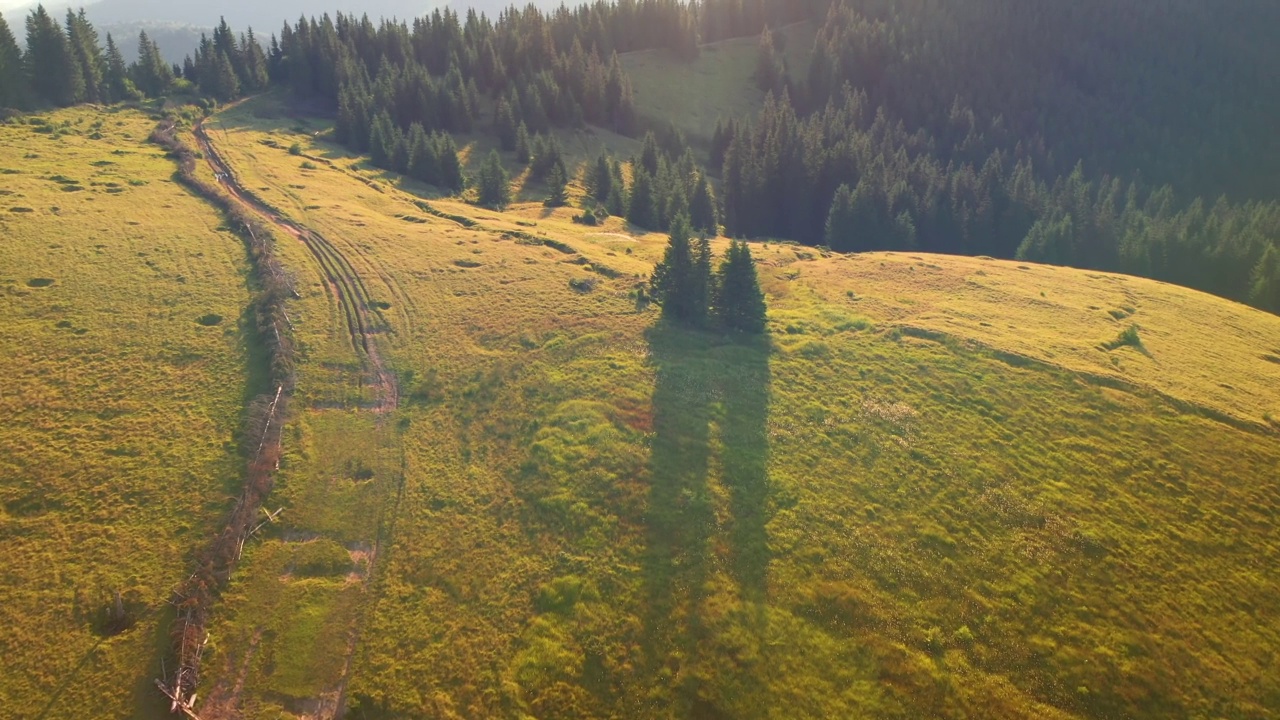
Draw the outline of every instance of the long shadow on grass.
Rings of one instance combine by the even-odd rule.
[[[656,376],[650,467],[650,489],[646,513],[648,541],[643,574],[646,590],[645,649],[653,683],[673,673],[684,680],[676,690],[674,713],[681,717],[720,717],[720,713],[700,696],[698,673],[689,671],[700,665],[699,649],[710,637],[703,620],[705,595],[713,569],[712,544],[715,522],[709,479],[713,450],[713,420],[719,420],[722,475],[731,495],[731,571],[743,599],[761,611],[752,615],[761,621],[768,559],[765,502],[768,490],[766,471],[769,370],[766,345],[725,344],[722,338],[660,326],[647,334]]]

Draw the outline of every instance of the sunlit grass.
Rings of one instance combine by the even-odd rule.
[[[157,714],[150,679],[158,673],[168,595],[187,570],[188,554],[209,535],[241,478],[236,433],[250,378],[240,325],[249,298],[245,249],[213,210],[171,181],[176,165],[146,140],[156,121],[137,110],[83,108],[46,114],[48,133],[22,122],[0,126],[0,344],[0,373],[5,377],[0,405],[0,542],[6,566],[0,584],[0,657],[0,715],[8,717],[139,717]],[[107,638],[100,616],[118,591],[138,623],[124,633]]]
[[[657,310],[637,307],[632,293],[662,250],[663,236],[634,232],[618,220],[589,229],[529,201],[500,214],[436,195],[365,166],[323,141],[324,123],[285,118],[270,98],[240,106],[213,128],[245,183],[334,242],[360,271],[390,330],[378,337],[401,380],[401,409],[380,421],[350,408],[360,382],[325,289],[297,247],[284,248],[301,280],[296,325],[304,346],[299,395],[311,401],[286,438],[287,460],[272,507],[285,507],[281,525],[249,553],[215,625],[218,686],[252,718],[309,711],[335,687],[335,658],[352,623],[361,631],[347,697],[355,717],[1099,717],[1263,714],[1280,696],[1267,649],[1278,646],[1275,515],[1280,444],[1258,419],[1277,408],[1280,320],[1240,306],[1150,281],[990,260],[883,254],[840,258],[789,245],[753,243],[770,304],[770,337],[756,345],[654,326]],[[327,540],[351,550],[351,575],[299,576],[300,553],[333,550]],[[360,543],[378,540],[372,584],[359,585]],[[306,171],[286,148],[298,141],[304,154],[334,162]],[[1141,344],[1102,348],[1135,325]],[[583,277],[597,280],[586,293],[570,286]]]

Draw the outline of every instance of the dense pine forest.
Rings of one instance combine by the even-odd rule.
[[[0,107],[24,109],[197,93],[222,103],[275,85],[335,114],[334,141],[371,156],[373,163],[455,192],[466,186],[452,134],[486,132],[553,188],[551,202],[562,195],[568,173],[551,130],[591,125],[646,140],[639,158],[598,158],[584,173],[591,213],[623,215],[636,226],[664,232],[685,215],[698,232],[744,238],[783,238],[840,251],[895,249],[1005,257],[1129,273],[1179,283],[1280,313],[1280,138],[1280,47],[1270,35],[1280,22],[1276,4],[1162,0],[1150,3],[1021,1],[849,0],[811,2],[628,0],[547,11],[511,8],[494,18],[443,10],[409,21],[335,15],[288,22],[265,42],[250,30],[238,35],[223,22],[182,65],[168,66],[144,33],[138,58],[128,65],[109,35],[103,43],[83,13],[69,12],[61,24],[40,7],[27,18],[25,51],[0,18]],[[693,147],[671,127],[642,119],[618,54],[660,47],[690,62],[705,43],[743,36],[760,37],[755,80],[769,96],[757,117],[724,117],[708,147]],[[774,28],[804,20],[818,27],[809,67],[788,67]],[[501,175],[475,178],[483,203],[502,206]]]

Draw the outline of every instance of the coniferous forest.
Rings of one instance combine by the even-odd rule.
[[[645,140],[638,158],[601,157],[585,169],[593,211],[624,216],[635,225],[664,233],[684,217],[694,230],[740,238],[782,238],[839,251],[906,250],[993,256],[1129,273],[1178,283],[1280,313],[1280,77],[1280,46],[1272,36],[1280,15],[1276,4],[1163,0],[1135,5],[1112,0],[1048,1],[814,0],[810,2],[625,0],[549,11],[513,8],[494,18],[442,9],[409,21],[326,15],[289,22],[268,37],[234,32],[224,21],[181,65],[167,65],[144,33],[138,58],[126,63],[112,37],[101,38],[82,13],[69,12],[61,23],[40,7],[26,19],[25,51],[0,19],[0,107],[23,109],[195,93],[223,102],[276,85],[336,116],[334,139],[384,167],[455,192],[465,187],[453,133],[490,133],[538,178],[562,187],[568,173],[551,130],[589,125]],[[760,38],[754,79],[769,95],[758,116],[723,118],[707,147],[693,147],[671,126],[643,120],[618,54],[658,47],[691,62],[704,43],[746,35]],[[773,29],[806,19],[818,27],[808,67],[788,67]],[[492,178],[476,178],[488,188],[485,204],[506,203]]]

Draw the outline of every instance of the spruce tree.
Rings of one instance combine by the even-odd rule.
[[[668,243],[662,260],[655,268],[650,281],[651,295],[661,305],[663,319],[685,325],[697,323],[696,279],[697,265],[690,243],[691,230],[686,217],[680,215],[672,221]]]
[[[562,163],[554,166],[551,172],[548,180],[549,194],[544,203],[547,207],[559,207],[565,205],[568,199],[567,190],[567,179],[566,172]]]
[[[599,202],[606,202],[612,192],[612,177],[611,168],[606,155],[602,153],[598,158],[592,170],[588,173],[587,184],[589,194]]]
[[[40,4],[27,18],[27,48],[25,64],[30,86],[41,100],[61,106],[68,106],[82,101],[84,93],[84,78],[67,39],[60,27]]]
[[[642,149],[639,161],[639,165],[652,176],[657,176],[659,168],[660,150],[658,146],[656,136],[651,132],[647,132],[643,140]]]
[[[222,102],[228,102],[239,96],[240,89],[239,80],[228,54],[222,50],[217,50],[215,82],[212,92],[215,98]]]
[[[131,68],[131,74],[136,87],[148,96],[157,97],[167,94],[174,79],[171,67],[163,59],[157,45],[149,39],[145,31],[140,31],[138,45],[138,58]]]
[[[694,255],[694,269],[691,278],[690,300],[691,308],[690,323],[700,326],[707,324],[712,308],[713,298],[717,295],[716,280],[712,271],[712,254],[708,237],[703,233],[699,238]],[[672,220],[673,224],[677,222],[688,223],[687,215],[679,214]]]
[[[728,331],[755,334],[763,333],[765,329],[766,313],[765,299],[759,287],[755,263],[745,242],[735,240],[731,243],[725,259],[720,266],[717,286],[715,314],[722,328]]]
[[[626,215],[627,220],[631,223],[640,227],[651,230],[657,230],[659,225],[652,177],[642,167],[636,166],[633,170],[634,175]]]
[[[825,244],[833,250],[844,251],[851,249],[854,245],[857,230],[855,226],[853,190],[846,184],[841,184],[837,190],[830,206],[825,226],[824,237]]]
[[[504,207],[509,201],[509,194],[508,177],[498,154],[495,149],[484,162],[479,170],[477,183],[478,195],[478,202],[482,205],[500,208]]]
[[[1280,313],[1280,249],[1272,243],[1263,253],[1252,272],[1249,301],[1253,306],[1275,313]]]
[[[76,65],[83,80],[84,88],[83,100],[92,103],[100,103],[107,99],[103,80],[104,72],[104,63],[97,33],[86,17],[85,11],[82,7],[77,15],[68,8],[66,20],[66,30],[69,48],[75,60]]]
[[[376,116],[371,126],[369,142],[369,150],[372,163],[379,168],[392,169],[395,150],[395,130],[389,115],[384,111]]]
[[[438,159],[433,144],[420,123],[413,123],[406,137],[406,141],[408,148],[408,167],[407,174],[419,181],[430,184],[438,184],[440,171]]]
[[[528,165],[532,158],[529,133],[525,125],[522,121],[516,128],[514,149],[516,161],[523,165]]]
[[[623,178],[620,161],[614,160],[610,166],[610,193],[605,203],[606,208],[611,215],[620,217],[626,214],[629,204],[629,200]]]
[[[22,54],[17,44],[16,39],[2,15],[0,13],[0,108],[13,108],[22,109],[27,107],[29,102],[29,88],[23,66]]]
[[[458,151],[452,136],[442,133],[433,136],[436,158],[439,165],[438,186],[460,193],[465,184],[461,163],[458,157]]]
[[[694,191],[689,203],[689,210],[691,223],[695,230],[714,236],[718,234],[719,219],[713,192],[706,176],[699,173],[698,178],[694,186]]]
[[[121,52],[109,33],[107,37],[104,82],[109,100],[115,102],[137,99],[138,93],[129,77],[126,63]]]
[[[516,150],[518,126],[511,106],[507,99],[499,99],[495,112],[494,131],[498,138],[503,151],[511,151]]]

